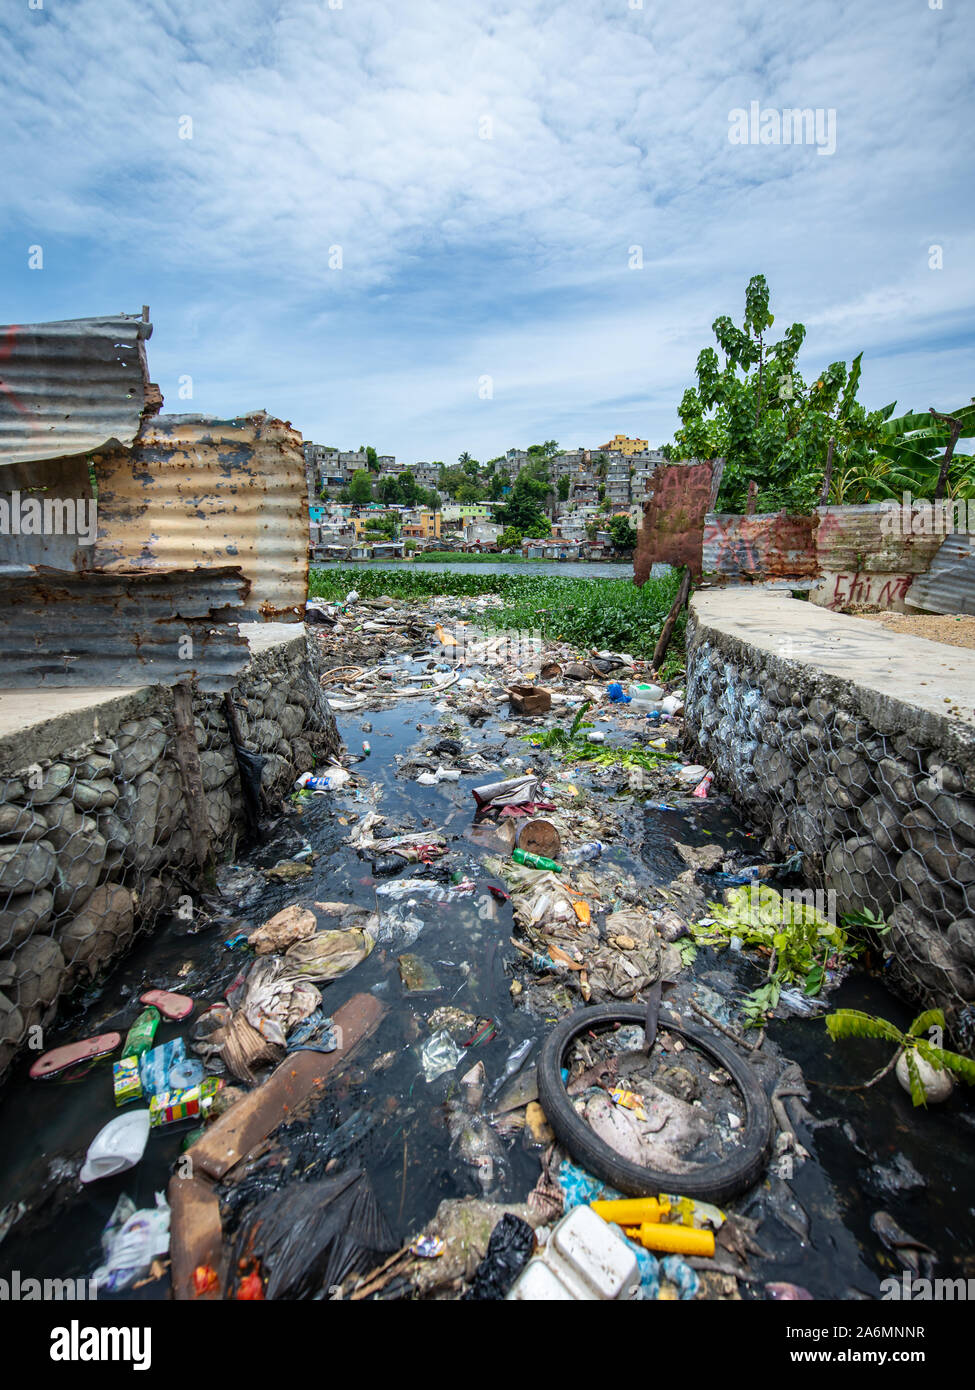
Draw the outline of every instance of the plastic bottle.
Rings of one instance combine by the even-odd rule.
[[[586,842],[564,854],[563,859],[565,864],[573,866],[598,858],[608,847],[603,843],[598,841]]]
[[[686,1227],[682,1225],[654,1222],[641,1224],[631,1236],[647,1249],[678,1254],[709,1257],[715,1254],[715,1237],[712,1231]]]
[[[605,1221],[615,1223],[621,1226],[628,1226],[659,1222],[663,1216],[671,1211],[671,1205],[669,1201],[662,1202],[655,1198],[646,1197],[639,1198],[608,1200],[596,1200],[589,1203],[591,1209]]]
[[[512,857],[515,862],[526,866],[558,873],[562,872],[562,866],[551,859],[517,848],[512,851]]]
[[[699,798],[707,798],[709,789],[713,780],[714,775],[713,772],[708,771],[697,787],[693,790],[692,795]]]

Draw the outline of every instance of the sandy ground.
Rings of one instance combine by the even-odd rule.
[[[879,623],[890,631],[903,633],[948,645],[975,649],[975,615],[919,615],[891,612],[878,613],[858,613],[857,616]]]

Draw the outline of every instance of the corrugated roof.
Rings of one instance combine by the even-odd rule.
[[[914,581],[905,599],[907,606],[944,614],[975,614],[975,534],[954,534],[944,539],[926,574],[919,575]]]
[[[147,422],[133,448],[105,453],[97,464],[99,536],[92,555],[92,565],[106,572],[136,570],[159,571],[209,565],[238,565],[251,585],[246,618],[253,620],[300,619],[307,594],[309,525],[301,435],[281,421],[259,412],[227,420],[198,416],[161,415]]]
[[[0,327],[0,466],[81,454],[103,447],[111,439],[127,446],[133,442],[146,409],[148,380],[144,343],[153,327],[140,316],[121,314],[113,316]]]
[[[8,688],[171,684],[195,675],[201,690],[221,692],[249,659],[248,642],[237,630],[249,586],[237,567],[224,567],[132,575],[44,571],[31,576],[10,576],[2,580],[0,610],[0,688]]]

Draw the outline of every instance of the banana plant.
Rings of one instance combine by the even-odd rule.
[[[915,1017],[906,1033],[887,1020],[857,1010],[842,1009],[826,1016],[825,1021],[830,1037],[834,1040],[850,1038],[879,1038],[895,1044],[897,1049],[891,1061],[864,1085],[872,1086],[895,1067],[900,1057],[904,1057],[909,1078],[911,1098],[915,1107],[926,1105],[927,1094],[916,1063],[919,1057],[936,1071],[947,1070],[967,1084],[975,1084],[975,1061],[936,1045],[923,1035],[936,1028],[939,1036],[945,1025],[944,1013],[939,1009],[928,1010]]]

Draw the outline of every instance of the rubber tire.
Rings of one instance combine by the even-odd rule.
[[[561,1078],[562,1062],[573,1040],[595,1026],[616,1022],[642,1024],[646,1023],[646,1005],[607,1004],[575,1011],[559,1024],[543,1043],[537,1067],[539,1101],[554,1134],[578,1164],[628,1196],[644,1196],[667,1192],[719,1203],[726,1202],[754,1186],[764,1170],[774,1134],[769,1100],[749,1064],[737,1057],[729,1045],[695,1027],[675,1024],[663,1017],[660,1024],[706,1054],[731,1075],[745,1103],[746,1115],[740,1150],[696,1174],[681,1174],[648,1168],[626,1160],[601,1140],[575,1111]]]

